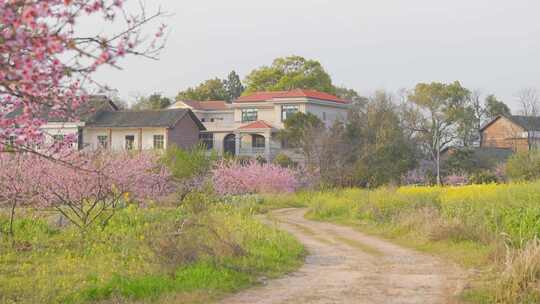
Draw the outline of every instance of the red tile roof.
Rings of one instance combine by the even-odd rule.
[[[257,120],[259,121],[252,122],[242,126],[237,129],[272,129],[273,127],[273,126],[262,120]]]
[[[212,101],[182,101],[182,102],[196,110],[228,110],[229,108],[226,101],[219,100],[216,100]]]
[[[297,90],[285,91],[263,92],[256,92],[248,95],[242,96],[235,100],[235,102],[259,102],[268,101],[273,99],[286,98],[296,98],[301,97],[305,98],[316,99],[326,101],[330,101],[343,104],[347,104],[351,102],[328,93],[313,90],[295,89]]]

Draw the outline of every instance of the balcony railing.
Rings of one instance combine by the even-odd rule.
[[[260,156],[265,156],[266,149],[264,147],[260,148],[254,147],[241,147],[239,153],[239,155],[244,156],[257,156],[262,155]]]

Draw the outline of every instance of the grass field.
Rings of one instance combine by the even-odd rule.
[[[206,204],[194,199],[197,203],[186,204],[181,208],[148,207],[142,208],[132,205],[120,210],[105,228],[94,227],[83,236],[75,227],[59,225],[57,216],[22,209],[16,221],[14,239],[2,233],[0,243],[0,303],[154,303],[168,303],[174,301],[184,303],[203,303],[257,283],[261,276],[270,277],[277,276],[294,269],[302,263],[304,253],[303,248],[296,240],[287,234],[260,223],[249,209],[213,202]],[[7,224],[7,217],[0,215],[0,225],[5,228]]]
[[[400,244],[447,258],[467,268],[477,270],[472,278],[471,287],[464,292],[463,300],[473,303],[540,303],[540,246],[537,239],[540,234],[540,182],[531,184],[477,185],[458,187],[418,187],[384,188],[372,191],[356,189],[332,190],[266,199],[267,205],[290,206],[304,205],[310,207],[308,218],[353,226],[365,232],[384,237]]]

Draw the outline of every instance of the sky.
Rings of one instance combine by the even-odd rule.
[[[269,65],[275,57],[297,55],[320,61],[337,85],[350,87],[367,96],[379,89],[394,91],[404,88],[413,88],[416,83],[433,81],[448,82],[458,80],[470,90],[479,90],[484,94],[494,94],[517,110],[516,92],[524,88],[540,88],[540,0],[526,0],[328,0],[147,0],[147,10],[151,11],[159,6],[171,15],[162,21],[169,26],[167,44],[158,62],[137,57],[126,58],[121,62],[122,70],[102,69],[97,76],[98,80],[117,89],[122,98],[132,102],[133,96],[158,92],[173,98],[179,91],[213,77],[225,77],[232,70],[236,70],[242,78],[253,69],[263,65]],[[90,28],[95,28],[95,24],[86,24]]]

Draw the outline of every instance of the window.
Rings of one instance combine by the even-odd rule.
[[[215,120],[216,119],[212,118],[211,117],[210,122],[214,122]]]
[[[125,149],[128,150],[133,150],[134,148],[134,142],[135,138],[134,135],[126,135],[125,138]]]
[[[108,148],[108,136],[106,135],[99,135],[97,136],[98,146],[99,148],[106,149]]]
[[[12,135],[13,136],[9,136],[7,144],[10,147],[14,147],[15,145],[16,137]]]
[[[294,114],[298,112],[299,111],[299,107],[296,105],[285,105],[281,106],[281,121],[285,121],[289,116]]]
[[[201,133],[199,137],[200,139],[201,144],[205,146],[207,150],[213,149],[214,142],[214,138],[213,133]]]
[[[257,109],[245,109],[243,110],[242,111],[242,122],[248,122],[255,121],[257,120],[257,116],[258,114]]]
[[[254,134],[253,136],[252,134],[252,147],[255,148],[265,148],[265,137],[263,136]]]
[[[206,119],[205,118],[201,118],[201,122],[206,122]]]
[[[323,122],[324,121],[326,120],[326,112],[323,112],[322,115]]]
[[[56,143],[60,143],[64,142],[64,135],[53,135],[52,138],[53,138],[53,142]]]
[[[153,145],[154,149],[163,149],[164,147],[164,136],[162,135],[154,135],[153,138]]]

